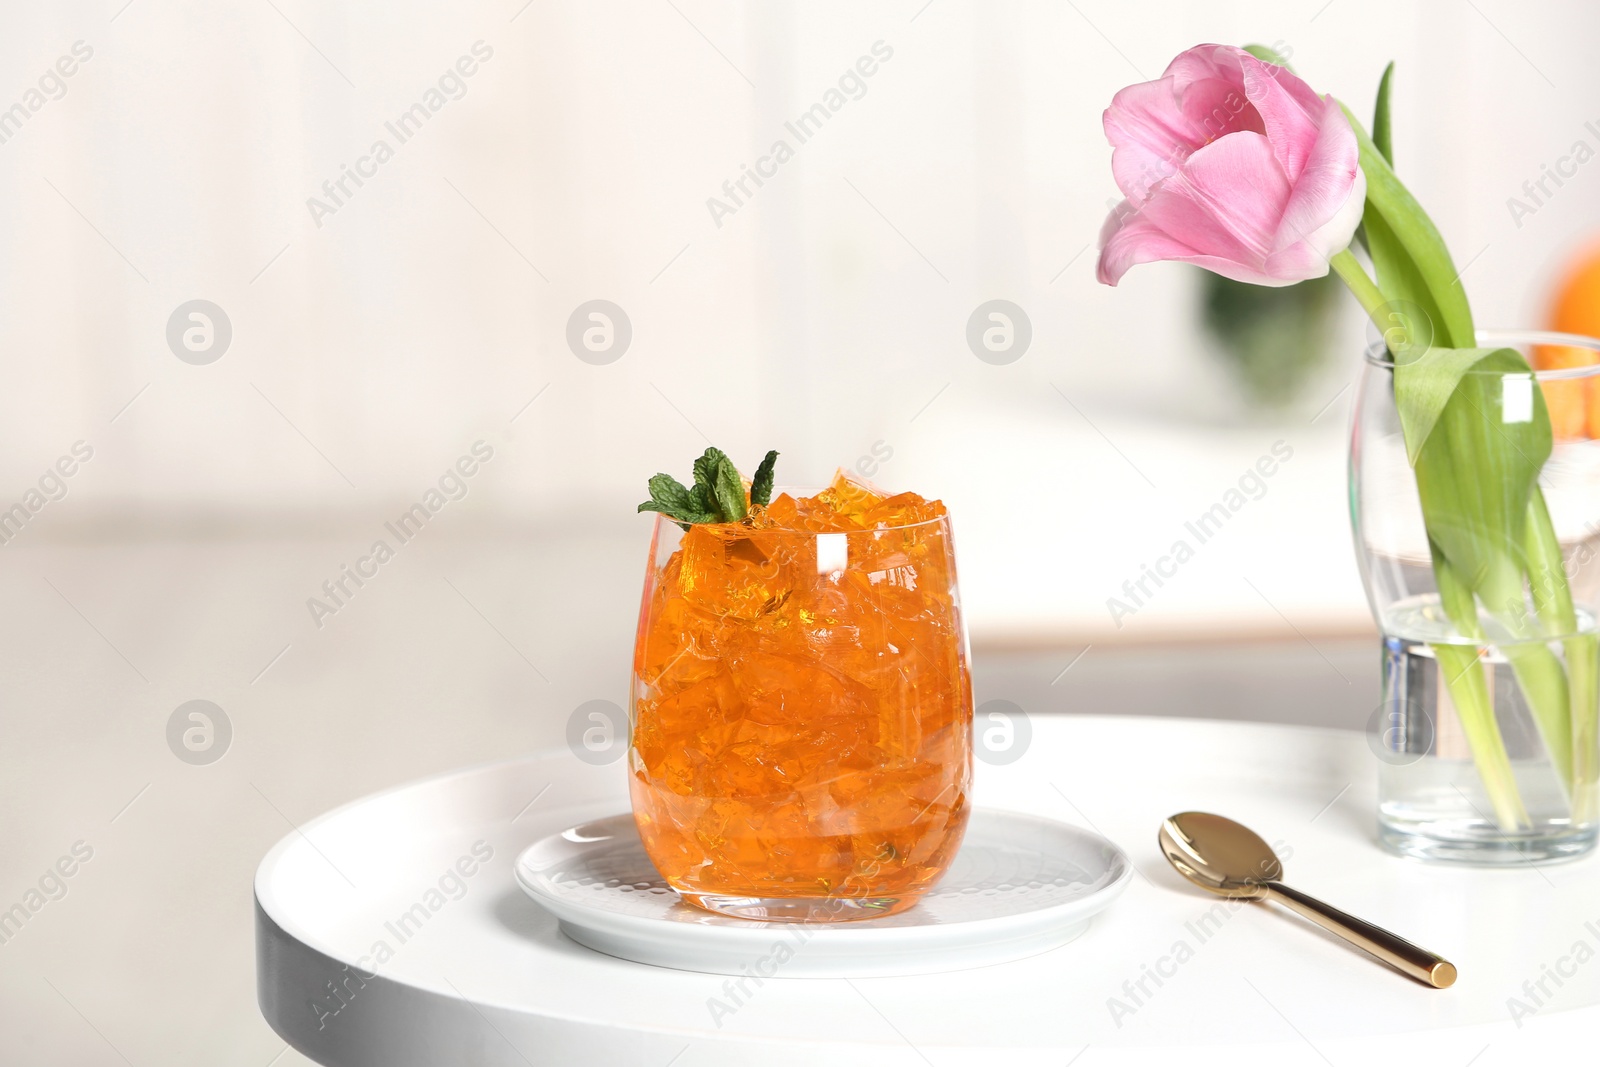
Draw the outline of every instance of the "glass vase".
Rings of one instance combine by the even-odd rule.
[[[1378,839],[1390,851],[1417,858],[1493,865],[1548,861],[1585,854],[1596,845],[1600,642],[1595,625],[1600,586],[1600,450],[1600,424],[1600,340],[1558,334],[1483,331],[1479,346],[1520,350],[1537,372],[1470,371],[1470,418],[1484,421],[1459,432],[1462,441],[1476,432],[1522,442],[1514,454],[1539,467],[1530,496],[1509,501],[1515,479],[1471,448],[1452,456],[1452,491],[1477,501],[1473,530],[1501,521],[1509,579],[1477,577],[1467,600],[1443,601],[1436,561],[1452,534],[1447,517],[1426,525],[1416,469],[1409,458],[1395,395],[1395,359],[1381,342],[1369,349],[1357,395],[1350,452],[1350,500],[1357,555],[1372,612],[1382,634],[1383,693],[1368,725],[1380,765]],[[1552,428],[1548,459],[1526,443],[1546,413]]]
[[[847,533],[678,523],[656,518],[636,643],[631,703],[630,788],[634,815],[647,852],[667,883],[688,902],[721,914],[776,921],[834,921],[880,917],[909,908],[944,873],[959,846],[967,822],[972,768],[972,694],[949,518]]]

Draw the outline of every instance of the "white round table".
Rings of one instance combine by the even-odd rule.
[[[327,1067],[620,1064],[630,1067],[788,1065],[1011,1065],[1223,1063],[1271,1056],[1284,1063],[1518,1064],[1543,1055],[1587,1063],[1600,1036],[1600,862],[1483,871],[1430,866],[1385,855],[1372,843],[1377,763],[1362,734],[1284,726],[1139,718],[1035,718],[1030,750],[1011,766],[978,766],[976,803],[1045,815],[1095,829],[1127,850],[1140,872],[1124,896],[1072,944],[1009,964],[931,976],[865,979],[772,979],[740,989],[727,977],[635,965],[576,945],[512,882],[511,863],[530,842],[584,820],[627,809],[623,762],[591,767],[564,750],[439,776],[357,801],[308,823],[269,851],[256,874],[258,989],[262,1013],[286,1042]],[[1460,967],[1459,983],[1441,992],[1412,983],[1285,912],[1266,905],[1225,903],[1186,885],[1158,854],[1155,831],[1164,816],[1185,809],[1215,810],[1251,825],[1281,853],[1289,883],[1444,955]]]

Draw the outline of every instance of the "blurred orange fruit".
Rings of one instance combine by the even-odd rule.
[[[1548,319],[1549,328],[1556,331],[1600,338],[1600,243],[1589,247],[1568,266],[1552,301]],[[1600,378],[1568,382],[1544,382],[1543,388],[1555,436],[1559,438],[1600,438]],[[1600,362],[1600,353],[1588,349],[1563,346],[1535,346],[1533,365],[1540,370],[1585,366]]]

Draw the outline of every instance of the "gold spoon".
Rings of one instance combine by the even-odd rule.
[[[1341,911],[1281,883],[1282,866],[1268,844],[1248,828],[1223,816],[1201,812],[1186,812],[1171,816],[1160,826],[1159,841],[1165,857],[1185,878],[1202,888],[1221,896],[1259,900],[1274,900],[1355,945],[1412,978],[1438,989],[1450,987],[1458,975],[1452,963],[1387,931]]]

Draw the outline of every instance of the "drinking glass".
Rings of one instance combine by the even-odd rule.
[[[959,602],[950,521],[943,517],[844,533],[733,524],[682,525],[662,515],[656,518],[637,634],[630,701],[629,775],[633,811],[646,850],[665,880],[684,900],[720,914],[776,921],[837,921],[883,916],[907,909],[944,874],[958,848],[967,822],[972,769],[970,659]]]

